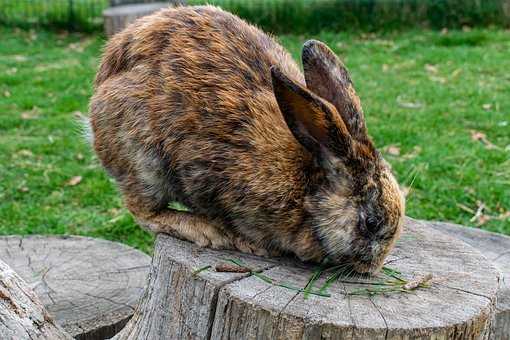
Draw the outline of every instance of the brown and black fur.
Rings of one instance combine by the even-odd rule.
[[[403,201],[389,168],[375,149],[367,134],[360,105],[346,70],[326,46],[311,40],[303,49],[304,77],[288,53],[269,36],[238,18],[213,6],[170,8],[139,20],[111,39],[107,46],[97,75],[90,109],[94,148],[103,165],[118,183],[128,208],[142,225],[156,232],[167,232],[203,245],[254,251],[259,249],[294,253],[304,260],[320,260],[326,256],[338,261],[351,261],[358,271],[375,271],[391,248],[401,228]],[[168,202],[178,201],[190,209],[190,213],[168,210]]]

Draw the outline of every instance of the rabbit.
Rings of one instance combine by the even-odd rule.
[[[377,273],[402,230],[405,202],[389,165],[376,149],[368,134],[361,105],[346,67],[325,44],[314,40],[307,41],[302,48],[303,74],[288,52],[270,36],[239,18],[214,6],[179,7],[165,9],[138,20],[111,38],[106,47],[96,76],[89,115],[93,147],[104,168],[116,180],[126,206],[140,225],[156,233],[165,233],[205,246],[218,249],[234,249],[257,254],[293,254],[304,261],[330,261],[347,265],[360,273]],[[169,209],[169,202],[177,202],[189,208],[188,212]]]

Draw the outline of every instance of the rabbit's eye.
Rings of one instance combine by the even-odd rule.
[[[366,220],[365,224],[368,231],[372,233],[374,233],[378,231],[381,228],[382,224],[382,223],[381,219],[377,218],[374,216],[369,216]]]
[[[383,225],[383,219],[374,214],[370,214],[368,215],[365,213],[360,213],[359,216],[359,222],[360,228],[363,232],[369,236],[372,236],[380,230]]]

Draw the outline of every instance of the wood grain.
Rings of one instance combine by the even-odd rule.
[[[83,237],[47,236],[8,236],[0,238],[0,258],[25,280],[38,296],[48,311],[67,332],[78,339],[102,339],[113,336],[122,328],[133,313],[139,298],[143,292],[150,264],[150,257],[128,246],[108,241]]]

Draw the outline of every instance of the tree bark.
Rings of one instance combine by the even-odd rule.
[[[201,249],[189,243],[162,234],[157,237],[147,290],[133,317],[114,340],[201,339],[433,339],[488,339],[491,335],[491,328],[495,310],[499,274],[493,265],[474,248],[432,228],[429,223],[407,219],[404,234],[387,261],[387,266],[399,271],[409,280],[421,275],[432,274],[433,282],[430,287],[390,294],[352,295],[367,287],[365,279],[341,278],[329,288],[330,297],[311,295],[305,299],[304,294],[287,287],[305,287],[316,267],[287,259],[265,259],[233,252]],[[248,267],[265,275],[265,281],[250,273],[215,272],[214,268],[226,259],[240,260]],[[327,277],[321,277],[314,287],[321,287]],[[207,270],[195,271],[205,266],[212,266]],[[285,283],[286,287],[276,285]]]
[[[5,340],[22,340],[26,339],[35,340],[70,340],[73,338],[56,324],[46,310],[39,299],[28,285],[5,263],[0,260],[0,339]]]

